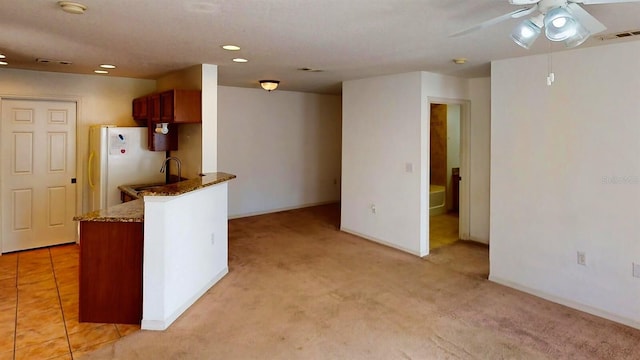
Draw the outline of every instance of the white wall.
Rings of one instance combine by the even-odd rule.
[[[490,279],[580,309],[640,328],[640,279],[632,277],[632,262],[640,263],[640,209],[640,101],[640,73],[636,64],[640,56],[640,41],[588,48],[552,54],[556,81],[551,87],[546,86],[547,56],[534,56],[494,62],[492,66],[491,195],[491,218]],[[577,251],[586,252],[586,266],[577,265]]]
[[[150,330],[164,330],[213,285],[228,273],[227,183],[225,182],[178,196],[148,196],[144,198],[145,205],[143,284],[143,311],[142,328]]]
[[[90,125],[99,124],[113,124],[123,126],[136,126],[131,113],[132,100],[136,97],[144,95],[155,91],[156,82],[152,80],[145,80],[97,75],[82,75],[10,69],[0,69],[0,96],[7,96],[78,101],[77,126],[77,169],[78,183],[82,185],[78,198],[77,215],[89,210],[88,198],[83,200],[81,195],[88,193],[88,184],[85,177],[88,154],[88,133]]]
[[[430,112],[428,99],[432,97],[443,99],[467,99],[468,80],[422,72],[401,74],[349,81],[343,83],[343,108],[342,197],[341,224],[342,230],[421,256],[428,254],[428,207],[429,131]],[[371,208],[375,204],[375,213]]]
[[[244,216],[337,201],[339,200],[340,162],[340,135],[341,105],[339,96],[281,91],[267,92],[263,90],[220,86],[218,90],[218,166],[225,171],[238,176],[229,185],[229,216],[234,217]]]
[[[490,199],[490,168],[491,134],[491,78],[469,79],[469,96],[471,100],[470,143],[470,170],[463,181],[469,181],[470,193],[470,212],[469,216],[470,230],[469,240],[489,244],[489,221]]]

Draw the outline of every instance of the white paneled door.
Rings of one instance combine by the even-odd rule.
[[[76,240],[76,224],[73,220],[76,203],[76,156],[75,152],[76,140],[76,102],[20,100],[2,100],[0,104],[2,109],[2,114],[0,126],[1,166],[2,228],[1,249],[2,253],[72,242]]]

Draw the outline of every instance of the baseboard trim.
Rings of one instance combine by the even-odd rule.
[[[332,201],[317,202],[313,203],[309,203],[287,207],[273,209],[241,214],[229,215],[228,218],[229,220],[247,217],[262,215],[280,212],[299,209],[316,206],[326,205],[330,204],[339,203],[339,200],[330,200]]]
[[[428,252],[424,254],[420,254],[420,253],[404,247],[373,237],[362,234],[356,231],[351,230],[343,227],[341,227],[340,230],[347,233],[357,236],[365,240],[373,242],[405,252],[419,257],[423,257],[429,254]]]
[[[215,275],[213,279],[208,282],[204,287],[197,292],[169,316],[162,320],[147,320],[143,319],[141,323],[141,329],[146,330],[162,331],[167,329],[170,325],[214,285],[224,277],[229,272],[228,267],[225,268]]]
[[[557,296],[541,291],[498,277],[489,274],[489,281],[527,293],[544,299],[565,306],[593,315],[609,320],[634,328],[640,329],[640,322],[628,319],[615,314],[587,305]]]

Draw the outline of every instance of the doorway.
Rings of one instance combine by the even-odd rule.
[[[77,233],[74,218],[76,205],[76,103],[67,101],[29,100],[17,99],[1,99],[0,144],[3,156],[0,161],[1,190],[2,206],[0,249],[2,253],[75,242]]]
[[[468,150],[468,136],[464,133],[469,127],[468,120],[468,101],[463,101],[440,99],[430,99],[429,104],[430,111],[429,128],[430,145],[429,150],[429,180],[427,189],[429,209],[429,250],[449,245],[460,239],[466,239],[469,233],[468,226],[469,203],[468,198],[468,182],[462,184],[463,174],[467,172],[469,155]]]

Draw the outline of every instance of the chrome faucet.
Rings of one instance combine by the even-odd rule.
[[[180,159],[176,157],[170,156],[171,157],[167,157],[163,162],[162,166],[160,170],[161,173],[164,173],[166,169],[167,165],[170,160],[175,160],[175,161],[177,165],[178,177],[178,181],[181,181],[181,163]]]

